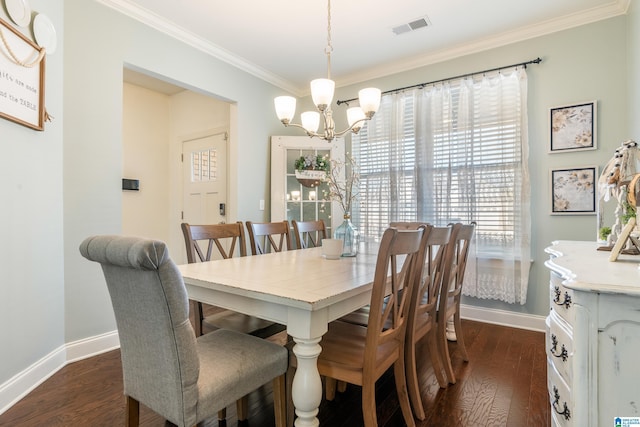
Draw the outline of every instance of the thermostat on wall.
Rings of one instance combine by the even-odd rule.
[[[135,179],[124,179],[123,177],[122,182],[122,189],[125,190],[139,191],[139,180]]]

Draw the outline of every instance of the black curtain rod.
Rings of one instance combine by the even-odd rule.
[[[382,92],[382,95],[400,92],[408,89],[419,88],[423,88],[429,85],[435,84],[439,83],[463,78],[495,71],[521,66],[525,67],[530,64],[538,64],[542,62],[542,59],[538,57],[536,59],[525,62],[509,65],[466,74],[456,76],[419,84],[409,86],[395,89],[389,90]],[[344,104],[348,104],[350,102],[358,100],[358,98],[354,98],[346,100],[338,100],[336,105]]]

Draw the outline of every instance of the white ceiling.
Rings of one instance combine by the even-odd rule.
[[[630,0],[333,0],[331,5],[332,77],[340,86],[370,79],[523,40],[626,13]],[[239,67],[280,87],[300,95],[308,93],[308,83],[312,78],[326,77],[327,0],[199,0],[184,1],[166,0],[98,0],[98,1]],[[392,28],[424,17],[431,23],[428,27],[395,36]],[[542,53],[538,52],[523,52],[521,60],[527,61]]]

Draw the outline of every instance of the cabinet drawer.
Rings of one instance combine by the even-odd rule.
[[[574,291],[565,287],[562,283],[562,278],[556,274],[552,272],[550,276],[551,277],[550,284],[550,305],[552,309],[570,325],[573,325],[575,321],[575,310],[573,309],[574,301]]]
[[[546,351],[547,357],[554,365],[557,371],[569,385],[573,383],[573,370],[574,348],[573,338],[571,330],[567,329],[564,322],[559,319],[553,309],[547,318]]]
[[[548,358],[548,369],[547,373],[549,397],[550,397],[552,425],[556,426],[567,427],[573,426],[573,401],[570,388],[565,382],[555,368],[553,362]]]

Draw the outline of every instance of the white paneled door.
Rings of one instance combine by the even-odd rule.
[[[227,194],[227,132],[223,132],[183,141],[183,221],[192,224],[213,224],[226,222]]]

